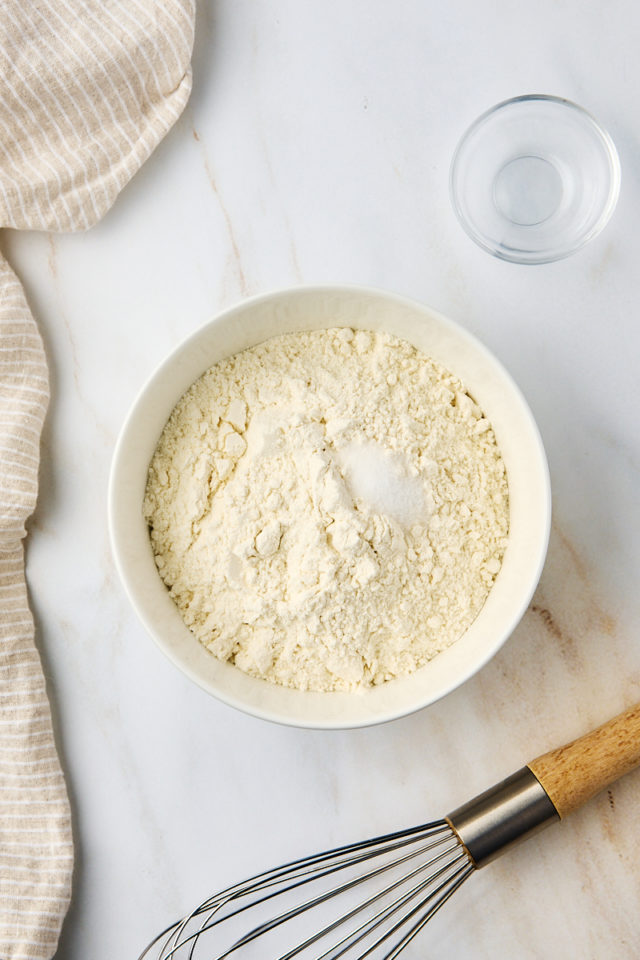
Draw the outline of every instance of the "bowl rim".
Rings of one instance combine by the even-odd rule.
[[[600,234],[611,218],[617,206],[621,185],[621,167],[619,155],[614,141],[608,131],[592,113],[571,99],[549,94],[524,94],[502,100],[484,111],[471,122],[460,137],[452,155],[449,172],[449,194],[451,204],[457,219],[465,232],[481,249],[500,260],[525,265],[535,265],[553,263],[571,256]],[[531,253],[520,250],[501,249],[489,242],[466,215],[459,201],[460,191],[457,185],[457,175],[462,151],[475,133],[494,115],[516,104],[533,101],[552,103],[575,112],[584,118],[600,139],[609,162],[610,179],[607,200],[598,218],[577,242],[540,253]]]
[[[550,533],[552,504],[549,468],[540,431],[524,396],[510,374],[493,353],[472,333],[458,323],[418,300],[382,288],[352,283],[311,283],[277,288],[241,299],[221,310],[180,340],[148,375],[131,402],[114,446],[107,491],[107,521],[113,561],[128,599],[140,622],[156,645],[175,667],[207,693],[223,703],[251,716],[281,725],[310,729],[352,729],[385,723],[410,715],[435,703],[464,684],[487,664],[510,637],[525,613],[538,583],[545,563]],[[483,648],[482,653],[439,689],[437,695],[419,698],[403,706],[384,709],[363,717],[346,720],[334,717],[298,718],[287,712],[252,704],[208,680],[177,657],[138,597],[128,570],[119,523],[119,487],[126,464],[123,459],[128,437],[148,393],[189,347],[196,343],[211,330],[238,315],[257,306],[290,297],[329,294],[381,299],[432,318],[439,326],[465,341],[478,354],[484,357],[499,373],[504,383],[520,403],[521,411],[528,421],[530,437],[534,442],[541,484],[540,524],[537,554],[527,589],[523,591],[509,621],[494,640]],[[328,693],[315,695],[322,697],[357,697],[361,694]],[[254,345],[270,337],[254,340]],[[253,678],[257,683],[269,683]],[[173,400],[175,405],[182,393]],[[211,364],[203,366],[203,373]]]

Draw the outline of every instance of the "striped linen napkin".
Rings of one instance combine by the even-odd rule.
[[[51,231],[83,230],[95,224],[180,115],[190,94],[195,0],[1,0],[0,11],[0,226]],[[26,591],[23,551],[25,523],[35,507],[41,429],[49,398],[48,376],[42,342],[17,277],[0,255],[0,960],[51,960],[70,898],[73,851],[68,798],[54,742],[49,706]]]

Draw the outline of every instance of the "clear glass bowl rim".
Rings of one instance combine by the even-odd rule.
[[[458,220],[469,237],[479,246],[494,257],[507,261],[529,265],[553,262],[567,257],[578,251],[601,232],[615,210],[619,196],[621,180],[621,170],[619,156],[614,142],[607,130],[589,111],[570,99],[550,94],[525,94],[505,99],[492,106],[481,114],[469,125],[460,138],[453,153],[449,175],[449,190],[451,204]],[[510,254],[500,250],[486,241],[482,234],[478,233],[466,218],[458,201],[458,191],[455,184],[457,166],[460,154],[465,144],[475,132],[494,114],[513,104],[531,101],[554,103],[573,110],[587,120],[602,141],[609,160],[610,174],[610,181],[607,201],[600,215],[591,228],[574,244],[553,250],[541,251],[538,255],[520,254],[515,250]]]

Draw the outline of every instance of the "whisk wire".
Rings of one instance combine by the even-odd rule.
[[[275,867],[254,876],[242,882],[226,888],[204,901],[193,912],[190,917],[206,911],[214,904],[244,895],[256,888],[263,889],[287,875],[302,875],[306,868],[314,869],[318,864],[343,856],[348,857],[348,863],[354,862],[350,855],[360,850],[370,850],[375,847],[384,847],[389,850],[412,844],[417,836],[421,839],[446,835],[451,836],[451,830],[446,821],[433,821],[405,830],[392,832],[372,839],[341,846]]]
[[[362,922],[326,949],[316,960],[339,960],[359,947],[366,949],[357,959],[368,957],[402,928],[428,903],[463,871],[472,870],[468,856],[447,821],[437,821],[344,846],[282,865],[231,886],[204,901],[189,915],[170,926],[149,945],[138,960],[150,958],[152,949],[161,943],[157,960],[195,960],[205,936],[213,936],[215,929],[249,910],[262,907],[277,897],[290,897],[308,884],[325,882],[325,889],[267,918],[227,946],[206,954],[206,960],[224,960],[290,921],[315,908],[322,910],[328,903],[370,881],[382,884],[364,900],[334,919],[329,919],[318,932],[278,954],[279,960],[293,960],[338,929],[364,914]],[[383,862],[326,889],[326,880],[345,869],[354,870],[378,857],[386,858]],[[417,858],[423,858],[416,867],[398,877],[390,876],[388,884],[380,879],[390,871],[396,871]],[[437,870],[407,890],[407,884],[435,866]],[[402,888],[403,892],[376,910],[376,905]],[[387,931],[383,929],[400,910],[405,912]],[[382,935],[368,948],[365,941],[382,930]],[[407,944],[413,935],[413,926],[406,936]],[[420,896],[420,903],[404,910]]]
[[[192,960],[194,946],[201,934],[243,912],[305,884],[386,853],[395,851],[416,842],[416,838],[431,840],[423,849],[428,849],[439,845],[449,829],[440,822],[432,822],[405,832],[400,831],[341,847],[282,865],[227,888],[205,901],[188,916],[165,932],[175,931],[171,952],[159,954],[162,960],[171,960],[177,951],[190,944],[189,960]],[[217,959],[221,960],[232,952],[275,926],[278,917],[251,931]],[[250,901],[214,920],[215,914],[230,902],[277,886],[275,891]],[[329,898],[331,891],[322,897],[316,898],[280,917],[281,923],[315,904]],[[208,914],[200,927],[180,941],[179,936],[193,919],[204,912]],[[362,882],[393,865],[389,864],[334,890],[334,896],[358,882]],[[296,881],[282,886],[284,879]],[[418,855],[420,849],[404,858]],[[325,869],[318,871],[319,864],[325,864]],[[165,945],[165,950],[172,938],[170,934]],[[359,852],[357,857],[349,856],[353,852]]]
[[[367,899],[322,929],[278,960],[290,960],[304,949],[321,939],[333,930],[344,924],[386,896],[447,856],[455,848],[451,845],[439,855],[423,863],[382,890],[375,893]],[[352,941],[351,946],[359,941],[353,939],[356,934],[364,929],[361,939],[384,921],[386,913],[390,913],[406,900],[416,895],[433,881],[434,875],[412,888],[409,892],[398,898],[389,905],[367,920],[363,921],[361,925],[319,957],[317,960],[323,960],[336,949],[348,940]],[[399,860],[393,861],[377,872],[394,868],[410,858],[406,857]],[[427,848],[421,848],[410,856],[416,857]],[[376,873],[372,872],[361,879],[364,881],[373,877]],[[332,960],[336,960],[343,952],[332,956]],[[449,868],[452,864],[448,863],[439,873]],[[455,859],[466,858],[464,853]]]
[[[468,861],[455,876],[455,880],[439,897],[416,923],[382,960],[395,960],[421,930],[473,872],[475,868],[473,864]],[[440,890],[454,878],[449,878],[446,882],[441,885]],[[429,897],[421,906],[430,901],[433,897]],[[360,956],[357,960],[364,960],[365,955]]]
[[[398,859],[394,860],[335,887],[284,912],[255,928],[234,944],[219,960],[221,960],[235,950],[261,935],[306,911],[350,890],[420,855],[437,845],[431,842]],[[392,885],[363,903],[325,928],[326,933],[347,921],[351,916],[360,912],[373,902],[400,883],[404,883],[416,873],[422,871],[443,858],[453,847],[449,846],[444,851]],[[269,898],[291,890],[342,869],[353,866],[380,855],[380,851],[376,851],[365,856],[361,856],[348,862],[341,861],[338,865],[292,884],[275,894],[271,894]],[[305,942],[278,960],[289,960],[300,953],[307,946]],[[261,901],[254,901],[242,909],[247,909]],[[311,943],[319,939],[322,934],[316,934]],[[387,849],[398,849],[399,844]]]
[[[463,852],[454,860],[444,866],[435,874],[422,881],[381,909],[375,914],[364,921],[339,942],[334,944],[316,960],[338,960],[349,950],[368,936],[400,909],[429,887],[437,877],[450,870],[452,866],[462,861],[467,865],[468,860]],[[419,868],[373,897],[359,908],[355,908],[345,919],[350,918],[385,895],[403,884],[417,874],[427,868],[428,863]],[[373,945],[372,950],[380,945],[394,930],[390,930],[388,934]],[[305,946],[312,943],[326,932],[322,931],[318,936],[311,938],[306,942]],[[435,890],[426,900],[421,901],[417,910],[439,891]],[[402,925],[412,914],[408,913],[398,926]],[[279,958],[279,960],[288,960],[288,956]],[[342,921],[337,921],[333,926],[337,926]],[[337,953],[333,952],[339,948],[343,948]],[[447,882],[452,878],[448,877]]]

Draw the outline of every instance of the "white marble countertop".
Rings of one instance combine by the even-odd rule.
[[[73,900],[56,960],[121,960],[135,957],[153,933],[221,886],[289,857],[440,816],[542,752],[580,733],[640,699],[640,614],[637,585],[640,470],[638,275],[640,240],[634,213],[640,208],[639,7],[625,0],[613,4],[473,2],[423,3],[206,0],[198,8],[192,100],[182,118],[101,224],[85,235],[5,234],[2,247],[24,284],[45,339],[54,391],[44,437],[40,500],[28,542],[28,578],[74,815],[77,856]],[[175,672],[138,624],[115,573],[106,534],[106,484],[115,438],[136,389],[171,348],[219,309],[245,296],[297,282],[364,282],[420,299],[468,327],[505,363],[530,401],[548,451],[555,502],[549,556],[533,606],[499,655],[459,691],[416,715],[384,726],[345,732],[308,731],[269,725],[222,705]],[[640,942],[640,773],[630,775],[575,816],[475,876],[406,954],[407,958],[634,958]],[[448,202],[448,166],[459,135],[477,114],[504,98],[532,91],[568,96],[592,111],[609,129],[621,155],[622,189],[618,208],[604,233],[580,253],[554,265],[522,268],[490,258],[461,231]]]

